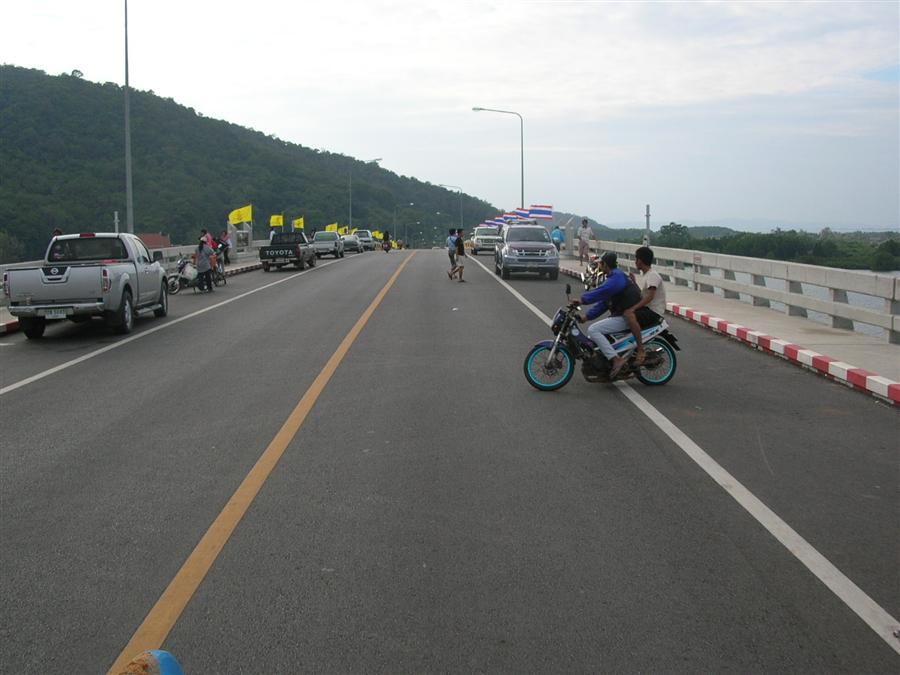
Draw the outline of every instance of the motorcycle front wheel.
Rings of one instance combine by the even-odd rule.
[[[574,359],[568,349],[562,346],[558,346],[552,361],[548,363],[551,348],[544,345],[535,345],[528,354],[524,362],[524,372],[529,384],[542,391],[553,391],[561,388],[568,383],[574,372]]]
[[[643,364],[637,368],[636,376],[643,384],[653,386],[666,384],[673,378],[677,367],[677,362],[674,350],[666,340],[656,337],[645,344],[645,359]]]
[[[169,277],[168,282],[168,291],[169,295],[176,295],[181,289],[181,280],[177,277]]]

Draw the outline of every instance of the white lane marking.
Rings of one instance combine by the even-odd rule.
[[[900,637],[894,633],[900,629],[900,622],[879,605],[799,534],[744,486],[657,409],[626,383],[618,381],[615,385],[623,395],[641,411],[708,475],[767,530],[814,575],[855,613],[881,638],[896,652],[900,655]],[[552,320],[530,303],[523,302],[549,326]],[[500,279],[496,280],[521,300],[521,295]],[[479,265],[487,272],[487,268],[476,260]]]
[[[159,331],[164,330],[187,320],[258,292],[286,282],[301,276],[332,265],[340,261],[336,260],[329,263],[319,263],[314,268],[299,272],[215,304],[203,308],[185,316],[169,321],[160,325],[83,355],[82,356],[41,372],[0,389],[0,395],[4,395],[32,383],[73,366],[147,336]]]

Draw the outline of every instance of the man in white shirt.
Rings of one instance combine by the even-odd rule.
[[[636,349],[635,364],[643,363],[645,352],[642,341],[640,321],[635,313],[644,308],[641,314],[645,323],[648,317],[647,309],[660,317],[664,315],[666,308],[666,302],[665,289],[661,275],[657,272],[652,270],[654,255],[650,247],[642,246],[635,251],[635,265],[642,274],[643,285],[641,301],[622,314],[628,323],[636,342]]]
[[[579,261],[581,266],[583,266],[585,261],[589,260],[590,256],[589,245],[590,239],[592,235],[592,231],[589,225],[587,218],[583,218],[581,226],[578,232],[579,246]]]

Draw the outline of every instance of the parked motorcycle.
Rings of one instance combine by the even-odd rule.
[[[596,254],[592,254],[589,259],[586,271],[581,273],[580,278],[585,290],[590,290],[599,286],[605,281],[605,275],[600,268],[600,256]]]
[[[538,342],[529,352],[524,361],[524,373],[529,384],[542,391],[554,391],[566,385],[574,374],[575,362],[580,359],[583,377],[590,382],[609,382],[611,364],[601,353],[592,339],[585,335],[579,326],[577,318],[581,308],[576,302],[568,301],[566,306],[558,310],[551,325],[555,339]],[[660,323],[642,330],[642,340],[645,351],[645,360],[638,366],[634,361],[636,343],[630,332],[618,333],[608,336],[617,354],[629,359],[614,379],[621,380],[635,377],[646,385],[664,385],[673,378],[677,366],[676,351],[680,350],[676,338],[670,331],[666,321],[660,317]],[[566,289],[567,301],[572,290],[568,283]]]
[[[189,258],[183,256],[177,261],[175,271],[168,278],[168,294],[175,295],[185,288],[194,288],[199,290],[199,274],[195,265]],[[217,266],[213,266],[211,275],[213,283],[217,287],[226,283],[224,274],[220,272]]]

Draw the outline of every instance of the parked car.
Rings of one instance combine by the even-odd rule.
[[[353,234],[355,234],[363,244],[365,249],[374,251],[376,247],[375,240],[370,230],[357,229]]]
[[[340,237],[336,232],[328,231],[320,231],[315,233],[312,243],[315,254],[318,257],[330,254],[337,258],[344,256],[343,242]]]
[[[491,227],[476,227],[471,239],[471,251],[473,255],[477,255],[481,251],[486,251],[495,252],[497,245],[502,243],[502,239],[497,228]]]
[[[357,253],[361,253],[365,251],[364,245],[357,235],[353,234],[350,234],[342,236],[343,245],[345,251],[351,250]]]
[[[263,271],[267,272],[273,267],[279,268],[292,264],[302,271],[307,265],[311,267],[315,265],[317,257],[312,246],[302,231],[275,233],[269,245],[259,249],[259,257],[262,264]]]
[[[120,233],[84,233],[54,237],[49,244],[42,266],[38,267],[8,269],[3,275],[3,291],[9,299],[9,312],[18,318],[21,328],[30,340],[42,337],[48,320],[66,319],[76,322],[86,321],[93,317],[102,317],[115,332],[128,333],[133,329],[135,317],[151,313],[158,317],[166,316],[168,309],[167,279],[160,252],[152,255],[140,239],[132,234]]]
[[[538,225],[510,225],[505,228],[502,243],[495,252],[495,273],[507,280],[512,273],[530,272],[554,279],[558,278],[560,261],[558,253],[546,229]]]

